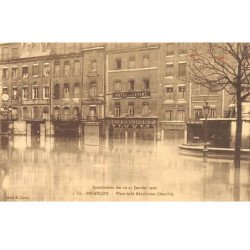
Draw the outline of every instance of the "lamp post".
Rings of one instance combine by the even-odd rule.
[[[208,102],[206,102],[206,103],[203,107],[205,119],[205,138],[203,152],[203,162],[207,162],[207,156],[208,152],[207,145],[207,118],[209,114],[210,106],[209,107]]]

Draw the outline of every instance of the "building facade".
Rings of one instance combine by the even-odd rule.
[[[173,138],[183,137],[186,130],[186,121],[189,117],[190,94],[190,84],[182,80],[188,74],[189,54],[189,50],[191,45],[186,43],[168,43],[166,44],[161,44],[160,53],[159,52],[160,60],[160,93],[161,93],[159,101],[160,101],[160,112],[159,117],[161,122],[161,126],[162,138]]]
[[[103,136],[124,139],[135,138],[146,139],[175,138],[183,137],[186,132],[186,121],[197,120],[203,116],[203,106],[207,101],[210,106],[210,118],[225,117],[228,113],[228,108],[233,105],[231,97],[223,91],[216,93],[210,92],[206,89],[183,80],[189,73],[189,64],[192,59],[191,54],[193,44],[183,43],[108,43],[104,44],[96,43],[6,43],[0,45],[0,51],[1,131],[11,130],[14,134],[37,135]]]
[[[158,101],[159,93],[158,89],[159,83],[159,74],[158,61],[159,44],[138,44],[119,43],[115,44],[109,44],[107,51],[107,57],[106,72],[107,76],[106,87],[106,115],[105,120],[106,130],[109,137],[118,138],[132,138],[153,139],[157,137],[158,119]]]

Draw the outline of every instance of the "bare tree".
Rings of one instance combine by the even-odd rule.
[[[228,92],[231,95],[235,97],[237,110],[236,119],[235,149],[234,160],[234,165],[236,168],[240,168],[241,151],[242,142],[242,104],[250,94],[250,43],[208,43],[204,44],[195,44],[191,53],[190,74],[187,80],[197,85],[201,85],[207,88],[212,92],[218,92],[224,90]]]

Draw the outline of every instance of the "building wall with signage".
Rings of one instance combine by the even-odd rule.
[[[106,97],[107,111],[106,113],[107,117],[156,117],[158,110],[158,85],[159,81],[158,76],[158,49],[159,45],[157,44],[153,46],[146,47],[142,44],[136,48],[130,47],[121,48],[112,51],[108,51],[107,58],[108,56],[107,65],[107,78]]]

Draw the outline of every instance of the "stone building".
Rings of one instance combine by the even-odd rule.
[[[127,43],[117,43],[115,44],[109,44],[107,50],[107,55],[106,72],[107,76],[106,83],[106,105],[105,120],[107,133],[110,137],[117,138],[131,138],[154,139],[156,136],[158,125],[158,99],[159,95],[158,88],[159,82],[158,65],[159,61],[158,58],[159,44]]]
[[[228,107],[233,105],[230,97],[223,91],[216,93],[211,93],[206,89],[181,80],[189,71],[190,55],[193,44],[183,43],[47,43],[1,43],[0,48],[0,79],[1,131],[7,131],[11,129],[15,134],[40,135],[70,135],[107,136],[115,138],[136,138],[147,139],[184,137],[186,129],[186,121],[198,119],[203,116],[203,106],[207,101],[210,106],[210,118],[224,117]]]
[[[186,125],[185,121],[189,118],[190,92],[190,84],[181,80],[181,78],[185,77],[188,73],[189,55],[189,51],[191,44],[183,43],[167,43],[165,44],[161,44],[161,47],[159,51],[159,58],[160,90],[161,94],[159,98],[160,106],[159,104],[160,110],[159,118],[161,122],[161,126],[162,138],[174,138],[183,137],[186,130]]]
[[[1,79],[2,91],[2,106],[3,116],[7,113],[9,120],[12,120],[12,129],[15,134],[40,134],[51,133],[50,118],[50,88],[51,80],[50,71],[51,63],[48,56],[50,52],[50,45],[45,43],[41,44],[24,43],[22,44],[19,43],[15,44],[2,44],[1,47],[2,52],[1,61],[1,69],[2,75]]]

